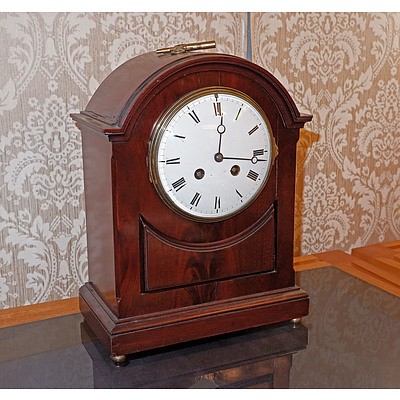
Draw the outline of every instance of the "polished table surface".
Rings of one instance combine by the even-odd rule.
[[[297,284],[310,295],[310,312],[298,327],[289,322],[147,352],[130,356],[128,366],[116,368],[79,314],[0,329],[0,388],[355,388],[400,388],[400,299],[333,267],[327,267],[297,273]]]

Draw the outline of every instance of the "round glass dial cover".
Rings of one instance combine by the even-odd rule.
[[[157,124],[150,143],[151,177],[159,194],[168,206],[180,214],[190,219],[205,222],[219,221],[235,215],[251,204],[265,186],[275,154],[275,143],[266,118],[258,105],[246,95],[238,91],[221,87],[212,87],[192,92],[185,96],[168,109]]]

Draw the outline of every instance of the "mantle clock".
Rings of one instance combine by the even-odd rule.
[[[308,314],[308,294],[295,285],[293,264],[294,202],[296,146],[300,128],[313,117],[300,114],[289,94],[275,77],[256,64],[233,55],[185,52],[197,46],[180,46],[140,55],[124,63],[107,77],[94,94],[84,111],[72,115],[82,133],[85,192],[86,197],[89,281],[80,290],[80,307],[85,319],[115,362],[122,362],[128,354],[178,343],[299,318]]]

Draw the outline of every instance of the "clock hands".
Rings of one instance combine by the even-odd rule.
[[[227,157],[223,155],[221,151],[222,141],[223,134],[226,132],[226,128],[223,122],[223,115],[221,112],[221,119],[219,124],[216,129],[219,136],[218,150],[213,159],[217,162],[221,162],[224,160],[231,160],[250,161],[254,164],[260,161],[260,162],[267,161],[267,159],[259,159],[258,156],[264,155],[264,150],[260,149],[261,150],[253,150],[253,157],[249,158],[245,157]],[[256,126],[251,133],[259,128]]]

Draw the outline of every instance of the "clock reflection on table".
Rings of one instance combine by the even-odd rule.
[[[250,329],[240,333],[224,335],[209,339],[198,340],[187,344],[175,345],[164,348],[135,354],[128,357],[126,366],[116,367],[110,358],[108,353],[98,341],[86,323],[82,321],[81,328],[82,341],[93,362],[93,382],[95,388],[161,388],[166,389],[177,388],[202,388],[206,389],[219,388],[289,388],[290,369],[292,362],[292,355],[306,348],[308,340],[308,329],[301,324],[283,323],[266,327]]]

